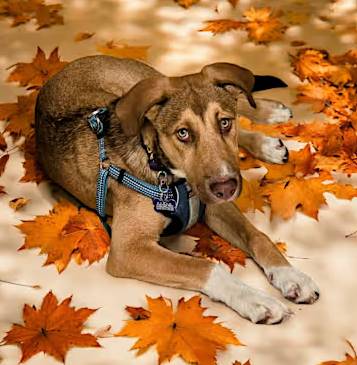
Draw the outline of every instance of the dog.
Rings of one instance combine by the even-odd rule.
[[[287,86],[282,80],[272,76],[257,76],[247,69],[228,63],[216,63],[204,66],[200,72],[178,77],[167,77],[148,65],[138,61],[97,55],[81,58],[70,63],[43,86],[37,98],[35,117],[35,127],[38,158],[48,176],[89,208],[96,208],[98,168],[103,165],[98,159],[99,149],[96,136],[88,125],[88,118],[99,108],[105,108],[108,117],[105,123],[105,140],[106,161],[146,183],[158,186],[158,173],[149,163],[153,161],[166,168],[165,183],[169,186],[179,181],[186,181],[191,188],[190,194],[196,196],[205,207],[201,215],[202,221],[216,233],[236,247],[243,249],[260,267],[272,285],[281,291],[284,297],[296,303],[313,303],[319,298],[319,289],[310,277],[291,266],[268,237],[253,226],[233,203],[241,191],[238,144],[260,160],[281,164],[288,160],[288,150],[280,139],[265,136],[259,133],[239,129],[238,116],[246,116],[258,123],[276,123],[288,121],[292,112],[280,102],[252,97],[254,91]],[[106,213],[113,216],[111,246],[106,265],[107,272],[116,277],[132,278],[166,286],[198,291],[217,301],[221,301],[247,319],[255,323],[276,324],[287,318],[291,313],[288,307],[280,301],[245,284],[225,270],[220,264],[201,258],[172,252],[159,244],[160,237],[172,220],[169,216],[156,211],[153,200],[110,178],[107,187]],[[190,224],[196,223],[199,216],[196,203]]]

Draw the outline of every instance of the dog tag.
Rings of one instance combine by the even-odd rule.
[[[176,210],[176,201],[173,199],[153,199],[154,208],[156,212],[163,213],[174,213]]]

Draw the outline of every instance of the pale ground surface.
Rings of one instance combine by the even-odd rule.
[[[197,33],[203,20],[230,16],[231,7],[223,1],[205,1],[186,12],[170,1],[146,0],[99,1],[74,0],[65,2],[65,26],[57,26],[37,32],[32,24],[13,28],[5,21],[0,21],[0,79],[4,80],[7,75],[5,68],[19,61],[28,61],[34,56],[37,44],[48,52],[58,45],[63,59],[70,60],[95,52],[95,44],[113,39],[126,41],[131,44],[152,45],[148,61],[162,72],[172,75],[195,71],[205,64],[218,61],[229,61],[248,67],[258,73],[267,73],[280,76],[290,84],[290,90],[280,90],[269,94],[291,105],[297,80],[290,72],[288,57],[290,39],[305,40],[310,46],[324,48],[337,54],[353,47],[353,38],[346,36],[342,37],[324,29],[323,23],[312,17],[302,26],[290,27],[283,42],[276,42],[266,46],[257,46],[247,41],[244,32],[234,32],[214,37],[207,33]],[[248,215],[252,222],[274,239],[287,242],[290,255],[309,259],[290,259],[296,266],[312,276],[321,287],[321,300],[313,306],[289,305],[297,314],[284,324],[273,326],[253,325],[228,308],[203,297],[203,304],[208,307],[207,314],[219,315],[219,320],[232,329],[247,347],[231,347],[218,355],[218,365],[230,365],[235,360],[251,359],[253,365],[315,365],[324,360],[341,359],[346,348],[343,338],[347,338],[357,346],[357,299],[356,288],[357,266],[357,237],[346,239],[344,235],[357,230],[357,201],[339,201],[329,194],[328,205],[320,210],[318,222],[300,214],[288,222],[270,221],[267,214],[258,213]],[[8,194],[0,198],[0,279],[41,285],[42,289],[36,290],[0,284],[0,338],[14,321],[20,323],[23,303],[39,304],[43,296],[51,289],[61,299],[73,294],[73,305],[100,308],[88,321],[89,331],[111,324],[116,332],[127,317],[124,310],[125,305],[145,306],[145,294],[155,297],[161,295],[171,298],[175,304],[180,297],[192,297],[192,292],[167,288],[136,281],[111,278],[104,270],[105,259],[91,267],[79,266],[73,263],[59,276],[54,266],[42,267],[45,258],[37,255],[36,250],[16,252],[24,240],[14,226],[22,219],[32,219],[35,215],[46,214],[54,202],[48,185],[23,184],[17,182],[23,173],[20,152],[12,155],[5,173],[0,180],[0,185],[4,185]],[[129,351],[134,339],[115,338],[99,340],[104,349],[73,349],[68,354],[66,364],[71,365],[113,365],[126,364],[149,365],[158,363],[156,352],[151,350],[136,359],[134,353]],[[330,14],[356,20],[356,4],[351,0],[332,5],[327,1],[276,1],[265,2],[274,7],[297,10],[309,14]],[[257,268],[250,261],[245,269],[237,267],[234,274],[239,275],[247,282],[280,298],[279,293],[269,286]],[[20,352],[16,346],[5,346],[0,348],[3,365],[13,365],[19,362]],[[11,102],[25,90],[0,82],[0,102]],[[14,213],[8,206],[8,201],[19,196],[30,198],[32,202],[19,213]],[[292,106],[297,120],[316,118],[306,106]],[[27,361],[28,365],[58,364],[50,357],[40,354]],[[79,43],[73,43],[74,35],[80,31],[96,32],[96,38]],[[241,0],[239,13],[250,5],[260,3],[256,1]],[[212,10],[217,2],[220,10],[219,16]],[[184,364],[180,359],[175,358],[171,364]]]

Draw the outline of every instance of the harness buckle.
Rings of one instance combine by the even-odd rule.
[[[158,181],[159,189],[162,194],[166,194],[169,190],[168,181],[167,172],[163,170],[160,170],[157,175]]]
[[[99,108],[90,114],[88,118],[88,122],[91,128],[97,135],[97,136],[102,135],[104,131],[104,127],[101,117],[106,114],[107,110],[106,108]]]

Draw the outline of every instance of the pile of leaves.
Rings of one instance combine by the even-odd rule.
[[[281,20],[279,14],[274,13],[272,9],[268,7],[258,8],[252,7],[243,13],[244,20],[243,21],[231,19],[219,19],[206,21],[206,26],[200,31],[211,32],[214,34],[223,33],[233,30],[243,30],[247,31],[250,40],[256,43],[265,43],[281,39],[287,28]]]
[[[287,219],[293,216],[298,209],[317,220],[319,208],[326,203],[324,193],[329,192],[342,199],[351,199],[357,196],[357,190],[352,185],[337,183],[332,172],[339,172],[350,174],[357,172],[357,124],[356,120],[357,98],[355,85],[356,81],[356,74],[357,52],[353,50],[339,56],[331,56],[325,51],[307,48],[298,51],[296,55],[290,57],[294,73],[305,83],[299,86],[296,103],[311,103],[314,111],[324,113],[332,120],[326,121],[300,123],[290,122],[277,125],[255,125],[243,117],[240,122],[242,127],[264,133],[271,136],[294,139],[307,144],[303,150],[290,152],[290,162],[282,166],[269,164],[254,159],[244,150],[241,154],[241,168],[246,169],[264,167],[266,172],[262,180],[245,181],[242,194],[237,203],[243,211],[256,210],[262,210],[264,205],[268,203],[271,207],[271,214]]]

